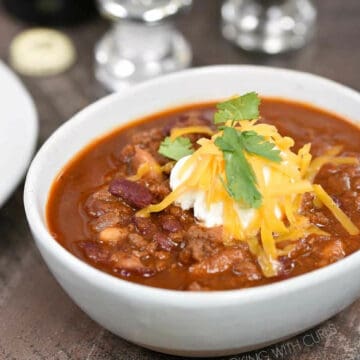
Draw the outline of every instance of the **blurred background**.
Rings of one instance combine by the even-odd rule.
[[[356,0],[341,1],[337,0],[316,1],[300,0],[234,0],[230,1],[212,0],[99,0],[96,4],[95,0],[3,0],[0,6],[0,59],[11,64],[10,47],[16,36],[26,30],[41,26],[58,30],[69,38],[76,52],[73,64],[58,74],[47,76],[21,76],[36,102],[40,116],[42,141],[60,124],[89,103],[113,90],[158,74],[187,67],[220,64],[250,64],[282,67],[307,71],[324,76],[354,88],[360,88],[360,74],[357,70],[360,60],[359,42],[360,36],[360,2]],[[303,42],[290,37],[290,44],[285,44],[283,49],[277,45],[263,49],[250,38],[252,34],[261,38],[268,36],[266,29],[282,22],[282,28],[273,31],[275,37],[284,32],[288,39],[295,21],[301,24],[298,38],[305,37]],[[264,22],[269,21],[259,7],[273,9],[270,18],[274,18],[273,24],[263,26]],[[139,59],[137,73],[133,76],[133,64],[126,59]],[[173,40],[178,49],[164,49],[164,44]],[[116,45],[103,44],[107,34]],[[291,16],[278,14],[285,7]],[[295,44],[299,49],[291,51],[291,43]],[[173,52],[166,63],[168,52]],[[149,66],[144,71],[144,61]],[[295,4],[301,11],[297,14]],[[240,39],[245,33],[245,40]],[[169,35],[176,38],[169,40]],[[151,12],[152,7],[157,11]],[[144,34],[148,36],[144,41]]]
[[[0,0],[0,59],[19,75],[33,98],[38,112],[40,129],[38,147],[42,144],[54,130],[87,105],[113,91],[118,91],[149,78],[185,68],[221,64],[247,64],[280,67],[305,71],[326,77],[356,89],[360,90],[360,0],[354,0],[166,0],[37,0]],[[0,359],[163,359],[172,358],[139,348],[103,330],[83,313],[64,293],[52,278],[39,256],[27,227],[22,204],[22,185],[0,211]],[[360,353],[358,326],[359,313],[356,304],[332,319],[336,324],[337,336],[332,338],[332,345],[320,340],[300,359],[330,359],[330,354],[348,354],[347,359],[357,359]],[[0,101],[6,101],[6,89],[2,88],[0,79]]]

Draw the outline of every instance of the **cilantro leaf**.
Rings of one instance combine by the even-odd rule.
[[[237,130],[227,126],[224,130],[223,135],[215,140],[215,144],[222,150],[225,162],[226,184],[226,188],[231,197],[232,197],[237,201],[243,201],[247,206],[258,208],[261,204],[261,195],[256,186],[256,178],[253,170],[244,155],[244,146]]]
[[[245,131],[240,134],[241,138],[242,136],[242,141],[246,151],[268,159],[275,162],[279,162],[282,160],[280,156],[280,149],[274,149],[275,145],[273,143],[266,141],[264,137],[258,134],[254,131]]]
[[[262,196],[257,188],[257,180],[255,174],[251,165],[245,157],[245,151],[251,154],[254,154],[275,162],[281,161],[280,150],[274,148],[274,144],[265,140],[265,138],[253,131],[246,131],[242,132],[232,127],[225,127],[222,136],[216,138],[215,143],[218,148],[222,151],[225,163],[226,183],[223,181],[226,189],[230,195],[237,201],[241,201],[251,207],[256,208],[261,205]]]
[[[262,197],[256,186],[256,179],[252,169],[245,157],[243,153],[238,151],[238,152],[224,152],[225,168],[227,179],[227,184],[226,188],[229,194],[237,201],[242,201],[246,205],[257,209],[261,204]]]
[[[257,119],[259,116],[259,109],[260,99],[256,92],[251,92],[244,95],[228,100],[217,105],[217,111],[214,116],[214,120],[215,124],[224,123],[229,120],[236,121]]]
[[[160,145],[158,152],[162,155],[169,158],[177,161],[184,157],[193,153],[192,145],[189,139],[184,137],[178,137],[174,140],[170,140],[172,139],[170,137],[166,137],[162,142]]]

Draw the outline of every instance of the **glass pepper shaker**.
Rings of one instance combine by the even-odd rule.
[[[222,17],[222,32],[224,37],[244,50],[261,52],[269,54],[275,54],[300,48],[306,44],[314,34],[317,12],[315,7],[311,0],[226,0],[223,4],[221,9]]]

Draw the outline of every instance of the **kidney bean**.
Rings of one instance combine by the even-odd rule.
[[[153,202],[154,198],[152,194],[145,186],[135,182],[125,179],[115,179],[111,181],[109,187],[109,191],[112,195],[116,197],[120,197],[129,205],[133,207],[138,209],[143,208],[149,205]]]
[[[163,233],[161,232],[159,232],[154,235],[153,239],[157,244],[160,249],[170,252],[176,245],[172,240]]]
[[[78,246],[84,251],[85,255],[87,258],[95,263],[100,264],[107,264],[110,254],[109,250],[99,244],[92,241],[82,241],[78,243]]]
[[[171,232],[176,232],[181,230],[182,228],[182,226],[180,222],[174,217],[170,215],[166,215],[161,218],[161,225],[164,230]]]

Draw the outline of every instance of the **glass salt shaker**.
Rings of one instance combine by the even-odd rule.
[[[222,22],[222,32],[224,37],[244,50],[261,52],[269,54],[276,54],[291,50],[299,49],[303,46],[310,40],[314,33],[317,15],[316,8],[311,0],[225,0],[221,8]]]
[[[192,0],[97,0],[101,13],[113,22],[112,28],[97,44],[95,50],[95,76],[109,91],[119,91],[131,85],[159,75],[186,68],[191,64],[192,52],[188,42],[171,21],[174,16],[191,8]]]

